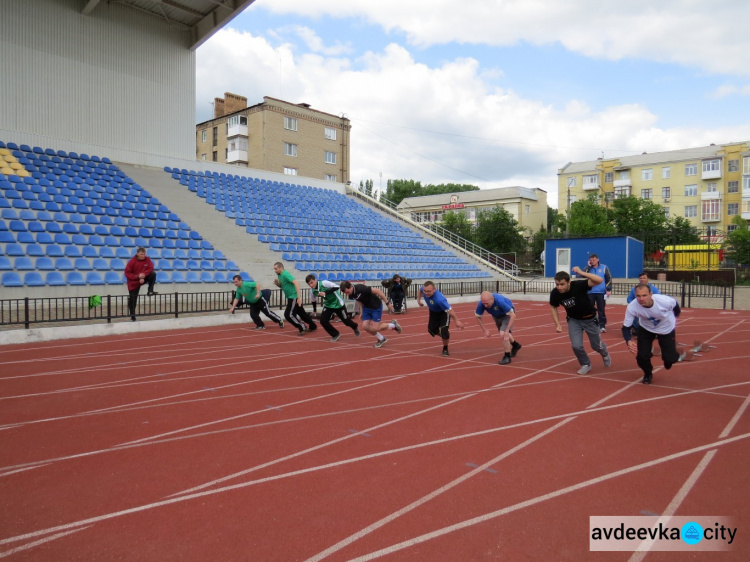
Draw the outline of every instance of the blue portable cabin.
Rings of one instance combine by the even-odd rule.
[[[571,268],[577,265],[582,269],[586,267],[590,254],[598,254],[601,263],[607,265],[613,278],[636,278],[643,271],[644,261],[644,243],[627,235],[618,237],[582,238],[549,239],[545,241],[545,256],[544,273],[545,277],[553,277],[559,271],[566,271],[571,274]]]

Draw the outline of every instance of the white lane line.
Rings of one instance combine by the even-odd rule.
[[[252,486],[346,465],[392,454],[422,448],[423,444],[406,447],[344,460],[232,485],[212,490],[208,490],[185,496],[163,500],[97,516],[0,540],[0,545],[76,528],[94,523],[173,504],[214,495],[228,491],[246,488]],[[466,527],[470,526],[531,505],[626,474],[709,449],[720,447],[749,438],[750,433],[745,433],[734,437],[691,448],[594,478],[497,511],[486,514],[407,541],[394,551]],[[442,441],[454,440],[450,438]],[[394,545],[391,549],[400,545]]]
[[[360,530],[310,558],[305,562],[317,562],[325,558],[367,535],[439,496],[490,467],[558,429],[576,418],[572,417],[564,420],[501,454],[439,488],[383,518]]]
[[[41,545],[89,528],[89,526],[87,526],[56,534],[21,546],[0,553],[0,558],[4,558]]]
[[[694,470],[680,489],[670,502],[664,512],[653,525],[657,527],[660,523],[666,524],[676,512],[679,507],[692,489],[699,478],[706,469],[713,458],[717,453],[719,449],[712,449],[705,454]],[[731,432],[747,409],[750,404],[750,395],[748,395],[724,429],[720,434],[719,439],[726,438]],[[650,550],[656,540],[648,539],[641,542],[636,551],[629,560],[629,562],[640,562]]]
[[[587,480],[507,507],[472,518],[407,540],[353,559],[349,562],[357,562],[371,560],[390,554],[471,526],[485,522],[518,510],[533,506],[548,500],[576,491],[625,475],[645,469],[693,454],[739,441],[750,437],[750,432],[734,437],[685,450]]]

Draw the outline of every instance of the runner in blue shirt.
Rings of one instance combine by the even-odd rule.
[[[490,332],[484,327],[483,320],[483,315],[486,311],[491,315],[496,325],[503,343],[504,352],[504,356],[499,362],[500,365],[505,365],[511,363],[511,358],[515,356],[522,346],[516,341],[511,333],[515,320],[516,316],[513,304],[508,298],[500,294],[494,294],[488,291],[481,293],[479,302],[476,309],[475,314],[478,324],[483,331],[486,337],[491,337]]]
[[[450,321],[452,318],[459,329],[463,329],[464,325],[458,319],[447,300],[441,292],[437,290],[432,281],[426,281],[419,291],[417,298],[417,302],[419,306],[425,306],[421,299],[424,298],[429,309],[428,333],[434,337],[439,334],[443,343],[442,356],[449,356],[448,346],[450,337],[449,331]]]
[[[587,273],[591,273],[603,279],[603,281],[589,289],[589,299],[597,312],[599,328],[602,333],[606,332],[606,325],[607,321],[605,309],[606,309],[606,299],[610,296],[612,287],[612,279],[609,269],[606,265],[601,264],[597,254],[593,253],[589,257],[588,266],[583,270]]]

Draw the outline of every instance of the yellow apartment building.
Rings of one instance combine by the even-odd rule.
[[[663,207],[666,217],[681,216],[709,235],[725,233],[737,227],[732,222],[735,215],[750,220],[750,141],[739,142],[662,152],[583,162],[569,163],[558,170],[558,210],[567,214],[572,203],[594,194],[603,206],[610,204],[615,198],[633,196],[648,199]]]
[[[344,183],[350,180],[350,120],[344,117],[340,117],[314,109],[305,103],[295,104],[266,96],[262,103],[248,107],[246,97],[225,92],[225,97],[214,99],[214,118],[196,125],[196,159],[231,164],[255,169]]]

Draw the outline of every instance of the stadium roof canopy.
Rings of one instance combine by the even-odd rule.
[[[87,0],[84,4],[82,11],[84,15],[90,14],[100,2],[107,1],[127,6],[162,20],[167,24],[179,27],[190,32],[190,48],[195,49],[208,40],[211,36],[252,4],[256,0]]]

